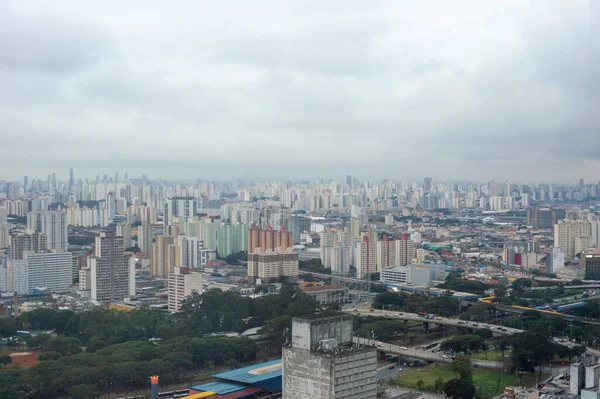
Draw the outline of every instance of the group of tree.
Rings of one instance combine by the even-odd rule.
[[[9,370],[9,376],[0,378],[11,378],[13,383],[8,384],[17,397],[44,398],[54,395],[68,394],[70,398],[80,397],[81,387],[85,386],[89,392],[96,392],[109,387],[141,386],[148,383],[148,376],[158,374],[164,382],[176,381],[183,373],[196,367],[211,368],[220,364],[232,365],[256,359],[257,349],[256,343],[247,337],[233,338],[216,337],[212,338],[200,338],[178,337],[156,345],[147,341],[133,341],[109,346],[94,352],[82,352],[80,342],[75,338],[57,336],[47,340],[42,346],[49,351],[41,353],[39,364],[30,368]],[[78,350],[71,353],[72,346],[77,346]]]
[[[319,257],[314,259],[306,260],[299,260],[299,269],[304,272],[316,273],[323,274],[331,274],[331,269],[324,267]]]
[[[468,280],[459,278],[457,272],[451,272],[444,283],[437,285],[437,287],[449,290],[461,292],[467,292],[479,295],[483,295],[488,288],[486,284],[480,281],[474,280]]]
[[[372,305],[376,309],[385,309],[412,312],[422,312],[433,313],[445,316],[457,315],[459,308],[459,301],[451,297],[453,294],[450,290],[437,297],[421,294],[410,294],[403,292],[384,292],[377,295]]]

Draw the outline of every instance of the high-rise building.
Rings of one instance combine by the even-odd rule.
[[[132,246],[131,233],[131,226],[127,223],[121,223],[116,226],[116,235],[118,236],[122,236],[124,240],[124,244],[125,248],[128,248]]]
[[[284,226],[279,231],[273,230],[271,226],[267,225],[265,230],[260,229],[253,223],[248,233],[248,253],[256,253],[258,249],[262,252],[266,252],[268,250],[274,251],[276,248],[280,248],[285,253],[289,248],[293,248],[293,233],[288,231]]]
[[[125,249],[123,237],[105,233],[101,233],[96,237],[95,248],[95,255],[90,259],[91,295],[92,299],[98,301],[103,302],[118,301],[131,296],[130,287],[132,283],[131,279],[135,274],[135,263],[130,262],[130,258],[124,254]]]
[[[226,256],[236,254],[242,251],[247,251],[248,247],[248,225],[240,223],[232,224],[221,224],[218,229],[217,252],[221,258],[225,258]]]
[[[68,188],[69,192],[71,191],[74,185],[74,172],[73,168],[70,168],[69,173],[69,183]]]
[[[377,270],[380,271],[386,268],[395,266],[396,254],[396,246],[394,242],[389,239],[391,238],[387,235],[383,237],[383,240],[376,242],[377,248]]]
[[[44,287],[55,293],[67,292],[73,284],[72,267],[72,253],[60,249],[56,249],[51,252],[39,252],[27,251],[23,252],[23,260],[27,261],[28,273],[28,281],[29,289],[32,290],[37,287]]]
[[[586,251],[590,245],[591,239],[591,225],[588,221],[574,220],[561,220],[555,225],[554,232],[554,246],[562,250],[567,258],[571,258],[577,254]]]
[[[292,329],[283,348],[283,367],[282,380],[284,396],[288,399],[323,399],[348,398],[373,399],[377,397],[377,350],[371,346],[357,346],[353,341],[353,319],[351,315],[337,313],[328,315],[320,314],[304,318],[293,318]]]
[[[301,216],[294,216],[289,219],[288,224],[288,230],[293,233],[294,244],[299,244],[301,235],[304,232],[311,232],[311,225],[312,221],[310,218]]]
[[[172,237],[158,236],[151,247],[150,258],[150,267],[152,275],[167,278],[169,273],[173,272],[174,267],[181,265],[177,263],[178,251],[181,253],[181,248],[175,245],[175,239]],[[181,255],[179,257],[181,260]]]
[[[248,254],[247,277],[251,280],[259,279],[266,281],[277,279],[281,277],[287,277],[295,279],[299,276],[299,267],[298,254],[293,252],[293,248],[288,247],[286,251],[279,247],[273,250],[269,248],[264,252],[258,247],[256,251]]]
[[[591,253],[587,254],[582,254],[581,259],[581,268],[583,271],[586,279],[591,279],[596,280],[600,279],[600,253]]]
[[[431,191],[432,183],[432,178],[430,177],[425,177],[424,180],[424,191],[427,192]]]
[[[0,249],[5,249],[9,247],[10,243],[10,226],[11,225],[6,222],[0,222]]]
[[[0,206],[0,223],[5,223],[9,220],[7,218],[8,216],[8,211],[7,207],[3,206]]]
[[[202,294],[203,290],[202,281],[203,283],[203,277],[201,273],[191,271],[190,269],[185,268],[175,267],[172,273],[169,273],[168,280],[168,309],[170,313],[178,312],[184,299],[195,291],[199,294]]]
[[[11,259],[23,259],[23,255],[24,251],[42,252],[48,250],[47,239],[45,233],[33,232],[14,234],[10,236],[10,244],[9,255]]]
[[[196,237],[179,237],[178,240],[180,241],[179,246],[181,246],[182,258],[181,264],[183,268],[196,269],[202,269],[204,265],[202,259],[203,241]]]
[[[376,251],[372,248],[377,246],[376,242],[372,242],[366,234],[361,240],[355,243],[355,253],[354,260],[355,258],[356,278],[364,278],[368,274],[373,273],[377,271],[376,258]]]
[[[180,218],[184,222],[194,217],[198,212],[198,199],[191,197],[174,197],[172,198],[166,199],[164,207],[164,224],[166,225],[171,224],[174,217]]]
[[[151,246],[153,242],[152,227],[150,224],[144,223],[137,227],[138,237],[137,242],[138,248],[139,246],[141,252],[147,253],[151,251]]]
[[[27,214],[27,225],[28,229],[38,232],[46,234],[48,249],[67,249],[68,245],[68,228],[65,211],[35,211]]]
[[[555,273],[560,269],[564,268],[565,264],[565,256],[563,252],[558,248],[553,248],[552,251],[547,254],[546,261],[546,273]]]
[[[562,209],[557,209],[536,207],[527,209],[527,224],[531,226],[543,228],[554,228],[558,221],[566,218],[566,211]]]

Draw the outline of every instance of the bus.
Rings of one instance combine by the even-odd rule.
[[[432,343],[426,344],[422,346],[423,351],[424,350],[428,350],[435,347],[439,345],[439,343],[438,342],[434,342]]]

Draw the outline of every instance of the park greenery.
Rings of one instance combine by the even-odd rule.
[[[284,332],[290,328],[293,317],[310,315],[318,311],[318,303],[291,284],[284,284],[279,295],[270,295],[254,299],[215,289],[206,291],[203,295],[194,294],[185,300],[180,313],[169,315],[155,310],[145,309],[128,312],[100,309],[82,313],[75,313],[66,310],[38,309],[23,314],[16,319],[1,319],[0,330],[4,336],[10,336],[17,330],[54,330],[56,335],[41,334],[25,337],[25,343],[29,348],[41,350],[40,364],[29,368],[12,368],[0,371],[0,398],[43,398],[61,394],[75,398],[73,392],[98,392],[104,389],[146,384],[149,375],[159,374],[164,382],[176,381],[186,372],[196,369],[211,369],[217,366],[235,367],[239,364],[257,359],[263,360],[278,352],[285,339]],[[224,337],[218,333],[228,331],[242,332],[251,327],[261,327],[269,346],[261,349],[254,340],[244,337]]]

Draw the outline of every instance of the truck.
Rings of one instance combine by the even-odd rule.
[[[433,314],[426,314],[425,317],[427,319],[434,319],[435,317],[435,315]]]
[[[426,317],[427,315],[427,313],[425,312],[418,312],[418,317]]]

